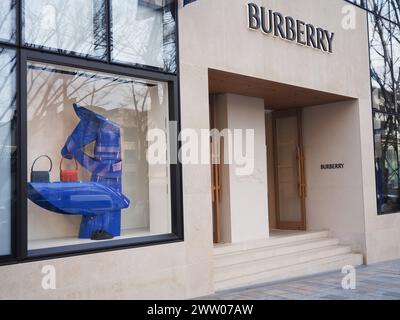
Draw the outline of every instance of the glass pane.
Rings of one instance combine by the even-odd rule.
[[[390,20],[393,22],[397,24],[400,24],[400,1],[396,0],[398,1],[390,1],[390,11],[391,9],[390,16]]]
[[[394,30],[393,25],[387,21],[369,13],[369,24],[371,71],[371,76],[373,100],[373,108],[382,111],[394,111],[395,107],[394,94],[395,76],[392,61],[392,54],[391,35]]]
[[[391,0],[367,0],[367,3],[368,9],[372,11],[376,14],[382,17],[384,17],[388,19],[390,18],[390,9],[391,5],[390,4]]]
[[[0,170],[2,177],[0,188],[0,255],[9,255],[11,252],[11,217],[13,204],[15,200],[15,192],[14,185],[16,162],[15,129],[16,122],[15,120],[16,98],[16,77],[15,73],[16,67],[16,58],[14,50],[0,49]]]
[[[393,64],[393,70],[395,99],[395,111],[399,113],[400,111],[400,37],[400,27],[396,25],[393,24],[392,48]]]
[[[176,30],[175,1],[169,0],[112,0],[112,30],[113,46],[112,59],[118,62],[136,64],[154,67],[170,72],[176,72]]]
[[[105,4],[104,0],[25,0],[24,8],[25,26],[25,41],[27,45],[47,49],[60,50],[66,53],[76,54],[103,59],[106,57],[106,21]]]
[[[280,118],[276,120],[277,161],[279,193],[279,207],[280,221],[287,222],[301,222],[302,217],[301,210],[301,200],[298,194],[298,188],[299,182],[297,168],[298,135],[297,117],[288,117],[286,118]]]
[[[16,38],[16,9],[15,0],[1,0],[0,3],[0,40],[8,42],[15,42]]]
[[[383,213],[392,212],[400,208],[400,189],[399,150],[400,134],[398,129],[400,124],[398,116],[391,115],[387,115],[380,113],[375,113],[374,118],[375,159],[376,165],[376,182],[377,194],[378,212]]]
[[[169,167],[167,163],[166,142],[158,153],[163,160],[158,163],[146,159],[150,144],[146,138],[154,133],[163,133],[164,142],[168,140],[166,127],[168,123],[168,83],[156,82],[116,75],[32,62],[28,64],[28,211],[28,249],[36,249],[86,243],[108,238],[119,239],[171,233],[169,177]],[[53,170],[49,173],[50,166],[48,157],[53,161]],[[48,156],[38,159],[32,170],[33,162],[42,155]]]

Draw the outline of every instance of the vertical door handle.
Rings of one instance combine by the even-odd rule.
[[[301,154],[301,150],[299,146],[297,148],[297,165],[298,183],[298,194],[301,199],[303,196],[303,190],[302,173],[302,165]]]
[[[301,150],[301,159],[302,167],[301,165],[302,171],[302,181],[303,189],[302,194],[303,192],[303,197],[307,197],[307,190],[306,177],[305,164],[305,160],[304,151],[302,147]]]
[[[218,169],[218,201],[221,202],[222,200],[222,164],[220,163],[217,165]]]
[[[216,201],[219,202],[221,201],[220,184],[221,183],[220,180],[219,165],[217,164],[214,165],[215,175],[215,185]]]
[[[211,141],[210,146],[210,150],[211,150],[210,154],[210,158],[211,178],[211,182],[212,198],[212,202],[214,203],[216,199],[215,194],[216,190],[215,179],[214,169],[213,158],[214,152],[213,148],[213,144]]]

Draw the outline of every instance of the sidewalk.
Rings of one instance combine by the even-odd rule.
[[[260,285],[255,286],[224,291],[211,296],[201,298],[199,299],[224,300],[304,300],[304,299],[317,300],[400,300],[400,260],[397,260],[368,266],[363,266],[357,269],[356,274],[356,290],[344,290],[342,287],[342,280],[345,275],[340,272],[327,273],[309,277],[276,283]]]

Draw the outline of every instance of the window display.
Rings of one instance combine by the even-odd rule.
[[[147,133],[153,129],[163,130],[167,139],[168,109],[168,84],[164,83],[60,66],[30,62],[28,66],[28,160],[28,206],[28,250],[72,245],[99,240],[118,239],[171,233],[171,223],[169,169],[168,164],[152,164],[147,161],[146,155],[148,148]]]

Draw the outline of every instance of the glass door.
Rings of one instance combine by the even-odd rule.
[[[280,229],[297,230],[306,230],[305,202],[306,192],[306,185],[304,168],[304,155],[302,143],[302,131],[301,110],[286,110],[273,113],[274,138],[275,178],[277,227]]]

